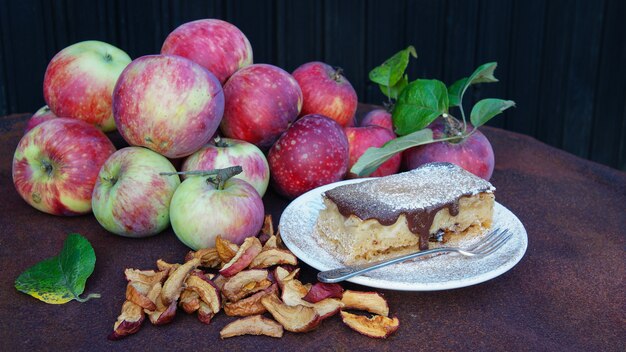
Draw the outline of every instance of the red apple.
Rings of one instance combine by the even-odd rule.
[[[162,231],[169,226],[169,209],[170,201],[180,182],[178,175],[170,176],[158,175],[162,172],[177,172],[168,159],[146,148],[136,147],[127,147],[119,150],[109,157],[100,170],[92,195],[92,204],[94,216],[103,227],[110,232],[127,237],[144,237],[154,235]]]
[[[252,64],[253,60],[252,48],[246,36],[234,25],[218,19],[203,19],[183,24],[168,35],[161,49],[161,54],[170,54],[185,57],[205,67],[210,71],[224,84],[231,75],[241,68]]]
[[[238,165],[242,167],[243,172],[233,177],[239,178],[251,184],[257,191],[262,198],[265,193],[270,179],[269,165],[262,151],[252,144],[244,141],[226,138],[219,138],[203,147],[199,150],[185,159],[181,171],[204,170],[208,170],[224,168]]]
[[[115,152],[115,148],[102,131],[84,121],[68,118],[57,118],[45,122],[37,126],[23,136],[18,145],[14,155],[12,175],[14,184],[21,197],[29,204],[39,210],[54,215],[78,215],[90,212],[92,193],[99,170],[109,156]]]
[[[147,147],[169,158],[176,158],[190,155],[208,142],[218,127],[223,114],[224,104],[224,95],[219,82],[211,72],[190,60],[178,56],[168,55],[149,55],[134,60],[121,74],[113,94],[113,111],[118,129],[123,138],[131,145]]]
[[[106,132],[115,130],[115,124],[111,107],[112,93],[117,80],[124,68],[131,62],[131,58],[123,51],[109,44],[98,41],[84,41],[72,45],[62,50],[53,57],[48,66],[44,78],[44,97],[47,104],[56,116],[76,118],[95,125]]]
[[[50,109],[47,105],[46,105],[41,108],[28,120],[26,130],[25,128],[25,133],[29,131],[38,125],[44,122],[57,117]]]
[[[272,176],[271,181],[275,189],[281,194],[289,198],[294,198],[310,190],[320,186],[341,180],[348,169],[348,156],[349,148],[348,141],[344,132],[339,124],[333,120],[321,115],[307,115],[296,121],[279,139],[270,150],[268,160]]]
[[[379,126],[387,129],[393,132],[394,130],[391,113],[384,109],[376,109],[371,111],[366,114],[361,122],[361,126]]]
[[[309,62],[298,67],[293,73],[294,78],[296,79],[302,90],[304,100],[302,108],[301,115],[316,114],[320,114],[328,117],[338,122],[341,126],[345,127],[353,120],[358,101],[356,92],[348,80],[343,75],[341,69],[336,69],[322,62]]]
[[[247,237],[256,236],[262,227],[264,218],[264,207],[260,194],[248,183],[238,178],[229,178],[221,188],[204,176],[192,176],[183,181],[176,191],[170,203],[170,218],[173,230],[178,238],[186,245],[195,250],[211,247],[215,247],[215,238],[219,235],[223,238],[240,245]]]
[[[302,106],[302,92],[296,81],[291,75],[280,68],[265,64],[254,64],[238,71],[224,84],[224,91],[226,102],[224,116],[221,125],[221,130],[224,136],[249,142],[263,148],[269,148],[297,117]]]
[[[366,126],[362,127],[349,127],[344,129],[349,143],[349,166],[348,171],[353,166],[367,149],[371,147],[380,147],[396,137],[394,133],[387,129],[379,126]],[[387,176],[398,172],[402,161],[401,154],[396,154],[377,168],[369,177],[376,177]],[[350,172],[347,177],[352,178],[357,178],[358,176]]]
[[[486,180],[490,179],[495,165],[493,149],[486,137],[477,129],[472,135],[460,141],[451,142],[447,141],[433,143],[411,148],[403,153],[404,163],[408,169],[413,169],[430,162],[448,162],[453,163],[478,176]],[[433,130],[433,136],[435,139],[447,137],[446,125],[442,119],[440,117],[428,127]],[[468,131],[472,131],[473,127],[468,124]]]

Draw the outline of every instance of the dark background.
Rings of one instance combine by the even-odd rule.
[[[313,60],[320,60],[343,68],[362,102],[382,103],[378,88],[367,81],[367,71],[410,43],[416,47],[419,57],[409,65],[409,78],[439,78],[448,84],[470,74],[477,65],[490,61],[497,61],[499,83],[478,86],[469,91],[464,101],[468,113],[473,102],[486,97],[495,97],[516,100],[517,107],[494,119],[490,124],[533,136],[540,140],[585,158],[626,170],[626,14],[626,0],[530,1],[495,0],[451,1],[374,0],[370,1],[294,1],[282,0],[212,1],[190,0],[181,1],[31,0],[0,0],[0,115],[21,112],[33,112],[43,105],[42,82],[47,63],[59,50],[78,41],[96,39],[108,42],[127,52],[132,58],[159,52],[162,43],[169,32],[182,23],[199,18],[221,18],[233,23],[245,33],[252,44],[255,62],[272,63],[291,71],[301,64]]]

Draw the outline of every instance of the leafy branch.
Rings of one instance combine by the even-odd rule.
[[[469,120],[475,128],[468,132],[468,123],[462,103],[464,94],[472,84],[499,82],[494,73],[498,63],[491,62],[480,65],[470,76],[459,79],[447,88],[443,82],[436,80],[417,79],[409,83],[408,76],[405,72],[409,61],[409,55],[417,58],[414,47],[410,46],[394,55],[369,73],[370,80],[378,84],[381,90],[388,97],[388,104],[393,106],[392,116],[395,132],[399,137],[388,142],[382,148],[369,148],[352,167],[350,171],[359,176],[367,176],[377,169],[380,165],[397,153],[416,146],[437,142],[462,140],[470,136],[479,127],[509,108],[515,106],[515,101],[489,98],[477,102],[472,109]],[[453,133],[443,138],[433,139],[432,131],[426,128],[440,116],[445,116],[444,121]],[[458,106],[462,119],[462,130],[457,130],[458,121],[448,113],[449,108]],[[457,121],[452,125],[448,121]]]

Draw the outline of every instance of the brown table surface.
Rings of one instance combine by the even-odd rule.
[[[193,316],[180,312],[171,324],[155,328],[147,321],[137,334],[115,343],[106,339],[120,310],[125,290],[124,267],[152,269],[158,257],[173,262],[182,260],[188,249],[176,239],[171,229],[148,239],[127,239],[107,233],[91,215],[71,218],[56,217],[42,213],[27,205],[16,192],[11,181],[11,163],[14,150],[23,132],[27,115],[13,115],[0,118],[0,255],[0,341],[3,350],[160,350],[197,351],[224,350],[304,350],[359,350],[496,350],[623,351],[626,345],[626,307],[625,303],[626,173],[575,157],[523,135],[486,127],[482,129],[493,144],[497,162],[491,182],[497,187],[497,200],[515,213],[526,227],[529,239],[527,252],[519,264],[499,277],[475,286],[439,292],[398,292],[382,290],[389,302],[391,313],[396,315],[402,324],[396,334],[386,340],[375,340],[360,335],[343,325],[338,317],[329,318],[315,331],[304,334],[286,333],[282,339],[247,336],[220,341],[219,330],[234,318],[220,314],[208,325],[203,325]],[[77,231],[88,238],[95,249],[97,261],[94,273],[87,281],[85,293],[99,292],[103,297],[82,304],[75,301],[62,305],[49,305],[14,290],[13,282],[22,271],[39,261],[58,253],[67,234]],[[289,201],[270,192],[264,198],[267,212],[272,213],[276,223]],[[313,282],[317,271],[303,264],[303,282]],[[113,138],[117,146],[124,145],[118,135]],[[345,284],[347,288],[368,289],[354,284]]]

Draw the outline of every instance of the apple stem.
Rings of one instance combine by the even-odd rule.
[[[383,106],[388,113],[392,113],[394,106],[395,105],[393,101],[389,97],[388,102],[383,102]]]
[[[464,125],[451,115],[449,114],[445,113],[441,116],[444,120],[445,128],[445,134],[450,137],[454,138],[457,137],[461,137],[465,134],[465,130]]]
[[[162,172],[158,175],[164,176],[181,175],[204,176],[215,176],[215,178],[210,177],[206,180],[216,185],[219,190],[222,190],[226,181],[230,178],[242,172],[243,170],[241,166],[237,165],[221,169],[207,170],[198,170],[175,172]]]
[[[75,299],[79,302],[83,303],[93,298],[101,298],[101,295],[97,293],[90,293],[92,294],[88,294],[85,298],[82,298],[78,296],[75,297]]]
[[[334,67],[335,71],[332,77],[333,80],[337,82],[340,82],[343,72],[343,69],[340,67]]]
[[[222,148],[230,147],[229,146],[229,144],[223,140],[220,136],[216,136],[214,139],[215,146]]]

